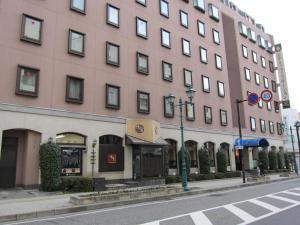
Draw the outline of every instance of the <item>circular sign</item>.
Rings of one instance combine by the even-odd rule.
[[[273,96],[272,92],[269,90],[265,90],[261,92],[261,99],[266,102],[270,102],[272,100]]]
[[[255,93],[251,93],[248,95],[248,99],[247,99],[249,104],[252,105],[254,105],[258,103],[260,97]]]
[[[135,131],[138,133],[143,133],[144,131],[144,126],[141,124],[137,124],[135,127]]]

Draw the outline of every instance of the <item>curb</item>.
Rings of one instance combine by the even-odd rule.
[[[25,213],[16,214],[0,216],[0,223],[17,221],[36,218],[59,215],[84,211],[94,210],[112,207],[122,206],[132,204],[136,204],[153,201],[166,200],[170,200],[177,197],[186,196],[196,195],[214,192],[230,190],[260,185],[278,182],[282,181],[286,181],[300,179],[300,177],[290,177],[284,178],[274,180],[270,180],[258,182],[237,185],[217,188],[201,190],[192,190],[188,192],[185,192],[162,196],[148,198],[129,200],[114,202],[97,203],[93,204],[85,205],[54,209],[50,210],[40,211]]]

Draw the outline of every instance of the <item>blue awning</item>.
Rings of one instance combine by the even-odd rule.
[[[235,140],[235,146],[253,147],[265,147],[269,146],[269,142],[264,138],[247,139],[242,139],[242,140],[241,142],[239,137],[238,139]]]

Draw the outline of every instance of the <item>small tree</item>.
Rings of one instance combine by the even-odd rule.
[[[259,165],[260,163],[262,164],[262,168],[265,170],[269,169],[268,168],[268,156],[266,152],[267,151],[259,151],[258,156]]]
[[[200,171],[200,173],[205,174],[206,174],[210,173],[210,165],[209,154],[207,150],[208,149],[200,149],[198,153],[199,157]]]
[[[278,168],[279,169],[284,169],[284,160],[283,153],[282,152],[278,152],[277,154]]]
[[[40,152],[39,150],[40,159],[41,181],[41,189],[44,191],[55,191],[59,189],[60,183],[60,174],[61,150],[59,146],[51,141],[45,143],[40,146]]]
[[[270,170],[276,170],[278,168],[277,165],[277,154],[275,150],[271,150],[268,155],[269,157],[269,164]]]
[[[227,165],[226,154],[225,156],[224,152],[220,151],[218,151],[216,156],[217,158],[217,168],[218,172],[225,173],[227,172]]]
[[[289,170],[290,171],[291,170],[289,157],[288,154],[289,153],[284,153],[284,156],[285,168]]]
[[[190,173],[190,156],[188,151],[186,149],[185,151],[185,159],[187,174],[188,176]],[[181,149],[178,153],[179,165],[179,172],[181,176],[182,173],[182,147]]]

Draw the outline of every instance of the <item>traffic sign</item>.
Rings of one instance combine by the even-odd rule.
[[[252,105],[253,105],[257,104],[259,100],[259,96],[255,93],[251,93],[249,94],[247,99],[249,104]]]
[[[272,92],[269,90],[265,90],[261,92],[261,99],[266,102],[270,102],[272,100],[273,96]]]

